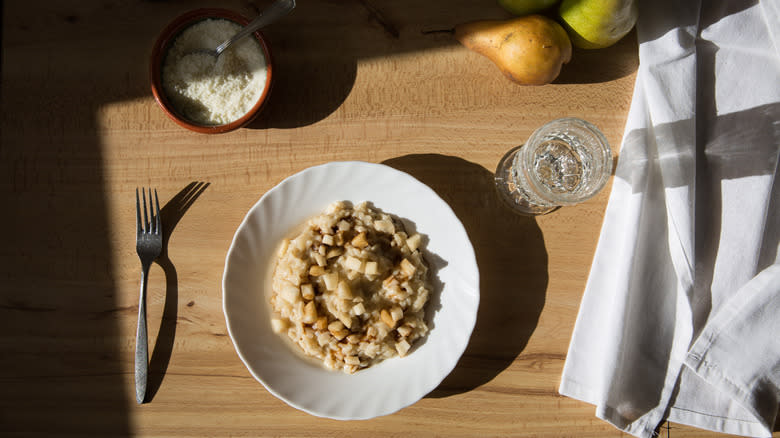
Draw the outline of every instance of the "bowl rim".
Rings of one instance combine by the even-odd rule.
[[[167,50],[183,30],[199,21],[211,18],[226,19],[245,27],[251,21],[239,13],[227,9],[219,8],[198,8],[184,13],[173,19],[160,33],[153,47],[149,67],[151,90],[155,100],[169,118],[182,127],[200,133],[212,134],[229,132],[244,126],[253,121],[258,115],[267,102],[273,83],[273,59],[270,47],[264,35],[259,31],[254,32],[254,36],[261,48],[266,62],[266,81],[264,89],[257,101],[249,111],[241,117],[227,124],[215,125],[199,124],[188,119],[178,113],[168,99],[163,89],[162,82],[162,65]]]

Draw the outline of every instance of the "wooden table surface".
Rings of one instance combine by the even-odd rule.
[[[553,85],[526,88],[509,83],[488,60],[462,47],[448,35],[423,33],[474,19],[509,17],[493,0],[354,0],[302,1],[290,17],[266,30],[276,59],[276,85],[265,112],[248,128],[213,137],[183,130],[166,118],[150,94],[147,61],[157,33],[179,13],[201,6],[223,6],[251,17],[270,1],[179,2],[98,1],[4,2],[2,17],[2,144],[0,148],[0,188],[3,232],[0,308],[0,428],[2,436],[614,436],[625,435],[595,417],[593,406],[558,395],[557,387],[602,220],[610,186],[591,201],[538,218],[513,215],[496,200],[491,175],[501,156],[546,121],[567,115],[585,118],[599,126],[614,147],[620,144],[638,64],[634,33],[610,49],[578,52]],[[310,166],[337,160],[360,160],[387,164],[421,179],[447,201],[464,224],[474,245],[481,275],[481,300],[476,327],[464,357],[438,388],[417,403],[394,414],[372,420],[347,422],[316,418],[285,405],[254,380],[239,359],[228,336],[221,305],[221,280],[227,249],[239,222],[261,195],[288,176]],[[138,406],[134,396],[134,351],[140,264],[135,252],[134,191],[139,185],[158,188],[168,240],[167,250],[151,271],[148,301],[151,359],[151,402]],[[661,436],[711,436],[715,434],[671,424]]]

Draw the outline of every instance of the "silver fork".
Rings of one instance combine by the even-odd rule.
[[[136,249],[142,265],[142,271],[135,357],[135,371],[136,399],[139,404],[143,403],[146,394],[148,371],[148,345],[146,315],[146,302],[147,278],[151,264],[160,254],[162,250],[163,240],[159,203],[156,190],[154,190],[154,210],[152,210],[152,188],[148,192],[149,203],[148,214],[147,209],[146,191],[142,188],[140,199],[138,189],[136,189],[137,235]],[[141,200],[143,204],[143,222],[141,215]]]

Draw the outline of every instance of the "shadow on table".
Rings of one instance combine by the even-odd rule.
[[[294,128],[309,125],[325,118],[339,108],[349,95],[357,78],[358,62],[437,48],[458,43],[450,36],[424,35],[422,29],[450,28],[456,23],[480,17],[489,18],[504,18],[509,15],[492,0],[479,0],[455,3],[436,0],[421,3],[413,0],[388,1],[374,0],[332,0],[326,1],[299,3],[296,9],[281,22],[262,31],[270,42],[274,64],[273,87],[266,107],[250,128]],[[243,13],[250,17],[260,11],[268,1],[251,2],[256,7],[253,12],[248,6]],[[324,34],[322,23],[328,23]],[[319,23],[315,27],[308,23]]]
[[[568,64],[564,65],[559,75],[551,84],[582,84],[606,82],[630,75],[638,69],[639,61],[637,54],[638,41],[635,28],[613,46],[604,49],[590,50],[573,47],[572,58]]]
[[[207,189],[210,184],[205,182],[192,182],[183,189],[167,202],[160,212],[163,230],[163,250],[155,262],[161,267],[165,275],[166,281],[165,303],[158,333],[150,358],[147,393],[144,402],[151,402],[161,385],[169,364],[175,340],[177,318],[178,314],[178,279],[175,266],[170,259],[168,250],[170,238],[176,226],[187,211],[202,193]]]
[[[174,157],[156,152],[151,156],[169,160],[169,174],[152,175],[145,159],[104,170],[105,163],[118,161],[136,145],[105,144],[103,134],[108,125],[115,132],[148,132],[146,149],[159,148],[171,125],[156,125],[106,109],[119,102],[150,107],[149,119],[164,118],[151,99],[148,80],[148,54],[158,34],[170,20],[189,9],[214,6],[214,2],[198,1],[4,3],[0,10],[3,26],[2,43],[0,196],[6,209],[0,220],[6,232],[0,258],[5,264],[0,301],[3,352],[0,361],[4,397],[0,401],[0,428],[6,436],[130,436],[140,412],[133,399],[132,352],[138,302],[119,295],[120,284],[138,281],[117,276],[137,263],[131,230],[117,230],[110,213],[118,209],[132,215],[132,199],[113,198],[136,185],[176,180],[182,161],[193,157]],[[292,128],[310,125],[330,116],[347,99],[357,78],[358,63],[458,44],[447,35],[423,35],[421,31],[446,28],[467,20],[509,17],[493,0],[430,0],[327,0],[301,3],[289,18],[265,30],[274,51],[278,76],[268,107],[254,128]],[[481,271],[482,303],[472,341],[459,365],[433,397],[467,390],[488,381],[509,365],[526,344],[541,311],[546,283],[546,257],[540,232],[533,219],[514,216],[500,207],[491,188],[490,171],[455,158],[428,155],[393,159],[390,164],[410,172],[436,189],[453,207],[472,237]],[[167,371],[176,330],[178,278],[172,261],[165,257],[159,261],[167,277],[166,303],[157,341],[152,348],[150,397],[157,392]],[[271,2],[230,0],[219,5],[250,16]],[[171,232],[180,217],[172,202],[165,206],[164,221]],[[602,65],[602,71],[618,74],[626,70]],[[194,198],[192,190],[180,198],[184,205]]]
[[[545,301],[545,294],[548,281],[547,255],[541,231],[533,217],[517,215],[502,204],[495,191],[492,172],[479,165],[455,157],[431,154],[405,156],[387,160],[384,164],[408,173],[429,186],[449,204],[466,229],[474,248],[480,273],[480,305],[474,330],[466,351],[453,371],[428,397],[438,398],[469,391],[491,380],[510,365],[523,350],[536,327]]]
[[[269,27],[262,32],[270,42],[274,64],[273,87],[266,106],[257,120],[248,127],[257,129],[302,127],[320,121],[338,109],[350,94],[357,77],[358,63],[410,53],[425,51],[459,44],[449,33],[431,33],[427,31],[450,29],[462,22],[486,19],[507,19],[513,17],[493,0],[452,1],[432,0],[421,2],[414,0],[385,1],[377,0],[331,0],[302,3],[283,21]],[[636,32],[632,32],[613,47],[597,50],[574,50],[572,59],[552,85],[608,82],[629,75],[638,69]],[[251,18],[267,5],[268,1],[247,2],[240,12]],[[327,23],[328,32],[323,34],[322,22]],[[518,93],[524,87],[517,85]]]

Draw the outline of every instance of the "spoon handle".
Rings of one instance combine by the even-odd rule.
[[[242,38],[264,27],[279,19],[286,15],[296,7],[296,0],[277,0],[240,31],[232,37],[221,44],[216,49],[217,57],[231,45]]]

